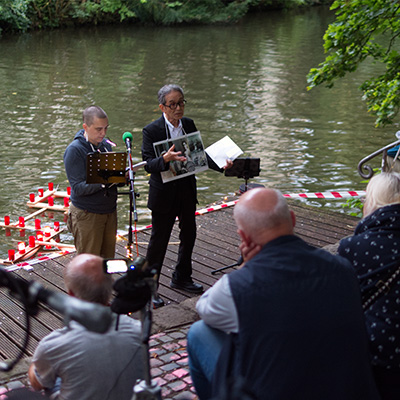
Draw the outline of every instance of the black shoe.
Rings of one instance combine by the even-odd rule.
[[[170,283],[170,287],[177,289],[179,289],[192,293],[202,293],[204,289],[202,285],[194,282],[191,279],[183,281],[178,280],[173,277]]]
[[[155,309],[159,308],[165,305],[164,300],[160,297],[158,293],[156,293],[153,297],[152,302]]]

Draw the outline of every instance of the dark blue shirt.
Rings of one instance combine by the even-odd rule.
[[[64,154],[64,163],[67,177],[71,186],[71,192],[70,199],[73,205],[80,209],[93,213],[102,214],[106,214],[114,212],[116,208],[117,196],[117,187],[105,188],[100,184],[86,184],[86,164],[87,154],[97,151],[103,152],[107,151],[111,151],[111,147],[104,139],[97,147],[89,143],[84,136],[84,129],[78,131],[73,140],[67,148]]]
[[[362,220],[357,226],[353,236],[341,240],[338,253],[352,262],[359,279],[362,292],[366,298],[376,291],[375,284],[380,280],[386,281],[400,265],[400,203],[380,208]],[[365,313],[373,364],[378,366],[387,368],[400,373],[400,276],[393,283],[389,292],[379,297]]]

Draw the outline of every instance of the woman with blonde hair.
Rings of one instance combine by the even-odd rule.
[[[353,236],[341,240],[338,251],[340,255],[350,260],[355,268],[360,284],[363,300],[366,323],[370,344],[371,360],[377,385],[383,400],[400,399],[400,230],[400,173],[382,173],[373,177],[367,186],[366,193],[366,199],[363,210],[363,218],[357,226]]]

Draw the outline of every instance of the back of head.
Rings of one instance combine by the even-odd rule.
[[[387,173],[388,172],[383,172],[372,177],[366,188],[366,198],[363,210],[364,217],[368,216],[379,208],[388,205],[400,203],[400,174],[395,172]]]
[[[182,87],[178,86],[180,85],[172,84],[166,84],[168,85],[164,85],[158,92],[158,98],[159,104],[163,104],[164,105],[166,103],[165,96],[172,92],[172,91],[176,91],[180,92],[184,97],[184,93]]]
[[[100,107],[95,105],[94,105],[87,107],[83,112],[83,121],[86,125],[91,126],[93,123],[95,118],[103,119],[108,117],[104,110]]]
[[[80,254],[73,259],[65,268],[64,275],[65,284],[68,291],[71,295],[83,300],[104,305],[108,305],[112,294],[112,279],[110,275],[103,272],[103,260],[101,257],[89,254]]]
[[[234,216],[237,226],[257,243],[262,244],[267,243],[261,238],[266,237],[271,240],[275,237],[289,234],[293,234],[293,219],[285,198],[283,196],[280,191],[273,189],[257,188],[244,193],[239,200],[234,209]]]

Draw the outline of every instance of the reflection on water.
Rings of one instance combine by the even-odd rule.
[[[0,132],[2,143],[0,150],[0,168],[3,177],[0,192],[0,221],[6,214],[15,219],[30,212],[25,205],[29,194],[51,181],[65,190],[68,185],[63,164],[63,152],[81,125],[81,111],[93,102],[103,107],[108,113],[110,122],[109,137],[118,144],[117,150],[124,151],[122,133],[132,131],[134,163],[140,161],[141,128],[158,117],[157,91],[164,83],[177,82],[185,88],[187,101],[186,114],[194,119],[206,146],[228,134],[249,156],[261,157],[261,174],[251,181],[278,188],[285,192],[305,192],[364,189],[356,170],[357,162],[367,154],[394,140],[395,126],[375,131],[372,117],[367,115],[357,88],[364,78],[374,72],[373,66],[367,66],[340,82],[331,90],[319,88],[306,92],[306,75],[309,69],[323,60],[322,36],[332,16],[324,6],[304,11],[280,12],[250,16],[235,26],[161,28],[157,27],[105,27],[33,33],[0,40],[0,79],[2,83],[0,101]],[[202,207],[235,191],[243,181],[208,171],[198,175],[199,201]],[[136,188],[141,194],[137,202],[140,226],[149,224],[149,213],[146,207],[148,178],[141,169],[136,175]],[[120,196],[118,209],[120,229],[126,229],[128,222],[128,196]],[[19,240],[17,231],[8,239],[0,232],[0,258],[4,258],[11,241]],[[327,202],[324,206],[339,208],[340,202]],[[320,200],[311,203],[321,207]],[[63,220],[61,215],[55,214],[54,218]]]

